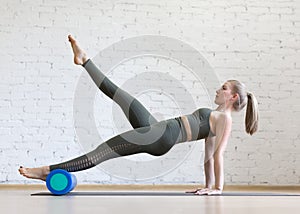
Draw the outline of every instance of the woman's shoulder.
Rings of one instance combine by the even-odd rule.
[[[212,117],[214,121],[223,121],[223,122],[227,121],[228,122],[232,122],[232,119],[229,113],[228,115],[227,113],[215,110],[211,112],[211,117]]]
[[[230,131],[232,126],[232,120],[231,116],[227,114],[224,112],[216,111],[212,111],[210,116],[210,120],[211,128],[212,132],[216,135],[218,134],[217,131],[218,130],[223,130],[224,132],[224,128]],[[218,128],[219,127],[221,128]]]

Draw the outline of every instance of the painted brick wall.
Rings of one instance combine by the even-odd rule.
[[[85,142],[79,140],[74,120],[74,97],[78,91],[79,83],[82,79],[87,91],[96,89],[82,68],[72,64],[72,55],[66,37],[69,33],[73,34],[87,51],[91,57],[95,56],[102,50],[126,39],[150,35],[172,38],[187,44],[199,51],[212,68],[220,83],[232,78],[241,80],[258,97],[260,110],[260,131],[253,136],[247,136],[244,131],[243,122],[243,112],[233,115],[234,121],[232,135],[225,156],[225,184],[248,184],[297,185],[300,181],[300,135],[299,131],[300,97],[297,89],[300,85],[300,5],[298,1],[283,0],[265,1],[218,0],[214,1],[190,0],[185,1],[147,0],[106,1],[76,0],[1,0],[0,15],[0,75],[0,183],[36,183],[37,181],[26,180],[17,174],[18,165],[36,166],[63,161],[81,154],[98,143],[93,132]],[[108,162],[99,167],[76,174],[80,183],[203,183],[203,170],[201,161],[203,157],[203,140],[196,143],[182,144],[173,149],[170,154],[146,168],[145,162],[154,162],[153,156],[141,155]],[[151,90],[156,82],[141,78],[133,87],[125,84],[127,80],[137,78],[139,72],[168,73],[184,86],[182,97],[186,95],[193,97],[197,107],[210,105],[199,82],[194,79],[192,73],[183,64],[159,56],[139,56],[120,63],[107,73],[117,84],[122,85],[135,94],[158,119],[169,118],[192,110],[175,108],[185,100],[175,100],[166,93],[175,89],[174,84],[167,84],[159,90]],[[119,110],[106,96],[96,92],[92,116],[102,141],[118,133],[131,128]],[[175,166],[164,166],[181,155],[183,150],[187,155]],[[131,161],[130,168],[125,168],[122,164],[124,160]],[[151,89],[138,93],[137,89],[142,86]],[[118,171],[122,172],[119,176],[111,175]],[[166,169],[164,173],[159,169]]]

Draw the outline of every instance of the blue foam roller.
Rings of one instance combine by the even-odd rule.
[[[55,195],[63,195],[68,193],[74,189],[77,184],[77,181],[76,176],[70,173],[65,170],[59,169],[54,169],[56,170],[51,171],[49,175],[47,176],[46,181],[46,185],[49,191]]]

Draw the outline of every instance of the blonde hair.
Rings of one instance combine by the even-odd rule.
[[[237,93],[238,95],[238,99],[234,104],[233,102],[233,107],[236,111],[240,111],[241,110],[247,105],[246,111],[245,122],[245,128],[247,133],[251,135],[255,133],[257,131],[258,127],[258,103],[256,98],[253,93],[249,92],[246,91],[246,88],[244,84],[236,80],[228,80],[232,85],[231,89],[233,93]]]

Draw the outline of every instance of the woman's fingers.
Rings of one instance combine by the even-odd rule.
[[[198,188],[198,189],[190,191],[186,191],[186,193],[195,193],[199,191],[205,191],[210,189],[206,188]]]
[[[198,195],[221,195],[222,193],[222,191],[221,190],[213,189],[215,190],[207,189],[204,189],[200,190],[193,194]]]
[[[198,189],[190,191],[186,191],[185,193],[195,193],[200,190],[201,190],[199,187]]]
[[[194,194],[197,195],[204,195],[208,194],[209,190],[210,192],[211,190],[207,188],[202,188],[204,189],[201,189],[195,192]]]

